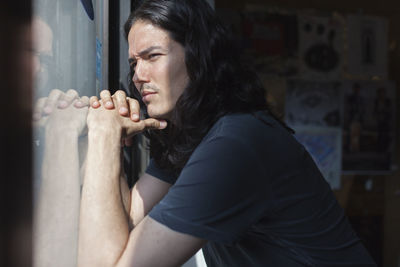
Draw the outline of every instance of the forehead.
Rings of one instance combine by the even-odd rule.
[[[135,22],[131,28],[128,35],[129,53],[130,57],[137,54],[146,49],[152,46],[159,46],[165,49],[169,48],[171,41],[168,32],[153,24],[149,22],[140,20]]]
[[[52,48],[52,44],[53,36],[52,32],[50,28],[44,21],[37,17],[35,17],[32,24],[34,42],[34,46],[37,51],[42,52],[51,52]]]

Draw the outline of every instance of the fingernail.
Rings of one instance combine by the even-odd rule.
[[[52,108],[49,106],[47,106],[43,108],[43,111],[48,114],[50,114],[52,112]]]
[[[165,121],[161,121],[160,124],[160,129],[162,129],[166,128],[167,124],[167,122]]]
[[[64,108],[68,106],[68,103],[66,101],[62,100],[61,99],[58,103],[58,107],[60,108]]]
[[[92,105],[93,107],[97,107],[101,104],[97,101],[96,101],[95,102],[94,101]]]
[[[123,114],[127,114],[128,113],[128,109],[125,107],[121,107],[119,110],[120,113]]]
[[[76,106],[74,107],[82,107],[83,105],[84,104],[80,101],[76,101],[74,105]]]
[[[138,120],[139,119],[139,115],[137,114],[132,114],[132,119],[134,120]]]
[[[111,101],[107,101],[105,105],[105,106],[111,108],[109,107],[113,107],[113,103]]]

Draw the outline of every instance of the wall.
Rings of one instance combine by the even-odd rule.
[[[358,222],[353,222],[371,232],[378,231],[382,232],[381,241],[383,247],[381,253],[383,257],[383,262],[382,266],[389,267],[400,267],[400,172],[396,171],[392,175],[384,176],[342,176],[342,188],[335,193],[340,203],[346,210],[347,215],[348,215]],[[395,81],[400,86],[400,46],[400,17],[398,11],[394,8],[398,3],[394,0],[381,0],[378,5],[375,1],[367,1],[355,0],[351,1],[341,0],[305,0],[301,1],[289,0],[271,0],[267,2],[260,0],[215,0],[216,9],[225,8],[240,10],[244,8],[246,4],[265,5],[294,9],[299,8],[303,9],[310,8],[328,12],[336,11],[342,13],[362,13],[368,15],[374,15],[386,17],[389,21],[389,43],[390,47],[389,58],[389,79]],[[400,132],[400,108],[397,108],[397,120],[396,122],[397,132]],[[371,191],[365,190],[365,182],[368,180],[372,181],[373,186]],[[400,141],[399,134],[397,134],[396,146],[397,154],[400,154]],[[399,102],[400,97],[396,97],[396,107],[400,107]],[[375,227],[381,225],[382,229],[373,229],[373,222]],[[396,160],[397,166],[400,166],[399,155]],[[400,95],[400,91],[398,86],[396,95]],[[367,218],[371,218],[366,221],[358,218]],[[372,240],[373,243],[378,240]]]

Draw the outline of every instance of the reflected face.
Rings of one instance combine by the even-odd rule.
[[[169,36],[168,32],[146,21],[139,20],[135,22],[130,31],[128,36],[129,50],[129,60],[131,68],[134,72],[133,81],[140,93],[143,101],[146,105],[149,116],[155,118],[169,119],[172,112],[179,97],[181,96],[187,85],[189,80],[187,73],[185,62],[185,52],[183,46],[176,42]]]
[[[49,26],[39,17],[35,17],[32,24],[34,49],[33,57],[34,79],[35,77],[36,87],[35,85],[37,95],[44,96],[48,94],[46,90],[45,86],[49,79],[49,62],[51,62],[53,54],[52,51],[53,34]]]

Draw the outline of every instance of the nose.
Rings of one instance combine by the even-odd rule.
[[[132,80],[138,89],[143,84],[149,82],[149,77],[147,68],[145,65],[145,63],[140,60],[136,63],[134,75],[133,74]]]

